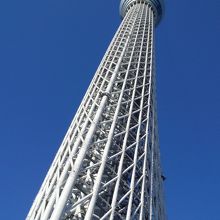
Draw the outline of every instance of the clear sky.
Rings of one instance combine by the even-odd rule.
[[[24,0],[0,1],[0,141],[0,220],[20,220],[24,219],[36,195],[49,167],[93,75],[108,45],[120,22],[118,10],[119,0],[111,1],[95,0],[91,1],[55,0],[40,0],[36,1]],[[220,40],[220,0],[209,1],[201,0],[166,0],[166,14],[164,19],[157,29],[156,55],[157,61],[157,89],[160,142],[163,167],[167,179],[165,185],[166,203],[169,220],[219,220],[220,196],[220,77],[219,59]]]

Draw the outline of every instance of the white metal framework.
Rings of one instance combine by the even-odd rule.
[[[151,1],[129,1],[124,9],[124,18],[109,47],[94,77],[62,143],[28,215],[26,220],[77,220],[84,219],[137,220],[165,220],[165,214],[163,198],[162,181],[158,141],[155,93],[154,48],[154,29],[156,21],[157,11]]]

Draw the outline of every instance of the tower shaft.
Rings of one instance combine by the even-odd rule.
[[[118,220],[116,219],[165,220],[165,216],[158,140],[155,89],[154,46],[155,10],[147,1],[134,1],[128,8],[125,16],[102,60],[77,112],[58,151],[28,215],[27,220],[52,220],[105,219]]]

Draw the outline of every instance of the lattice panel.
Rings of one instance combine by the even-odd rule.
[[[131,6],[113,39],[93,79],[58,152],[38,194],[27,219],[32,220],[51,220],[109,219],[113,220],[132,219],[165,220],[164,208],[158,139],[155,101],[154,64],[154,11],[148,3],[138,3]]]

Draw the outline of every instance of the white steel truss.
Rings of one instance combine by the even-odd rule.
[[[165,220],[165,215],[162,184],[162,177],[158,141],[155,91],[154,46],[155,9],[146,1],[135,1],[130,6],[103,59],[71,124],[45,179],[28,215],[26,220],[77,220],[84,219],[137,220]]]

